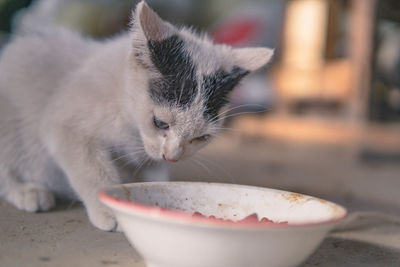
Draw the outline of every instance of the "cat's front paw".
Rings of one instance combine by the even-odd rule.
[[[27,211],[29,212],[46,211],[52,208],[55,204],[55,199],[53,193],[51,192],[45,187],[39,184],[31,183],[24,183],[14,188],[8,192],[7,196],[7,200],[11,203],[15,205],[18,209]]]
[[[95,205],[90,207],[87,207],[88,215],[91,222],[94,226],[104,231],[111,231],[120,232],[122,231],[118,225],[114,215],[113,216],[113,212],[99,203]]]

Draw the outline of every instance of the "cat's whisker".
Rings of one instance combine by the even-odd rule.
[[[210,130],[221,131],[230,131],[239,132],[243,132],[243,130],[235,128],[223,127],[210,127]]]
[[[188,162],[192,164],[190,165],[194,167],[191,168],[195,171],[196,178],[195,176],[196,180],[200,180],[199,181],[203,179],[199,176],[199,170],[198,172],[199,166],[193,159],[193,157],[189,159]],[[201,170],[200,172],[202,172]]]
[[[195,156],[199,157],[198,158],[202,160],[207,162],[209,164],[214,165],[212,166],[216,167],[224,173],[229,178],[230,182],[235,183],[235,179],[233,177],[232,173],[231,173],[227,170],[221,166],[203,157],[203,156],[199,154]]]
[[[129,155],[130,163],[137,163],[137,160],[146,156],[147,156],[146,152],[144,150],[140,150],[140,151],[131,152],[126,154],[128,157]]]
[[[222,112],[215,117],[217,117],[237,109],[247,107],[263,107],[263,106],[256,104],[243,104],[241,105],[235,106],[227,109]]]
[[[130,155],[126,155],[124,158],[123,163],[121,166],[123,168],[129,165],[134,164],[132,165],[137,165],[139,160],[142,160],[140,159],[144,158],[145,154],[137,154],[134,156]]]
[[[210,135],[215,138],[221,138],[221,134],[215,133],[211,133]]]
[[[132,176],[135,177],[136,177],[136,176],[139,172],[144,165],[145,167],[145,165],[150,159],[151,158],[147,157],[143,159],[136,169]]]
[[[135,168],[135,170],[133,174],[132,175],[133,178],[136,178],[136,176],[139,172],[140,170],[147,160],[147,158],[143,158],[140,162]]]
[[[179,98],[177,103],[180,103],[184,88],[182,87],[184,87],[182,83],[181,88]]]
[[[120,144],[116,145],[114,145],[108,148],[108,151],[115,153],[117,153],[121,151],[121,150],[130,151],[138,149],[145,149],[141,141],[139,144],[125,145]]]
[[[113,163],[119,161],[117,160],[121,160],[129,156],[130,155],[124,154],[116,158],[114,158],[110,161]]]
[[[219,118],[213,122],[217,122],[222,121],[228,119],[226,118],[234,117],[247,114],[259,114],[265,112],[263,111],[244,111],[246,112],[241,112],[232,114]]]
[[[200,162],[200,160],[195,158],[194,156],[192,159],[192,161],[200,166],[205,170],[206,170],[209,176],[212,177],[212,174],[210,170],[207,166]]]
[[[119,152],[117,151],[123,150],[130,151],[128,150],[144,149],[144,146],[142,145],[138,145],[126,146],[122,146],[122,145],[118,147],[115,146],[109,149],[109,150]]]
[[[262,111],[254,111],[242,112],[229,115],[225,116],[213,121],[214,122],[218,122],[224,120],[228,118],[237,116],[241,115],[250,114],[258,114],[266,112],[264,110]]]
[[[255,104],[241,104],[243,105],[236,106],[228,109],[224,111],[210,119],[210,121],[216,121],[213,119],[215,119],[225,114],[237,109],[245,107],[257,107],[265,109],[265,107],[261,105]]]
[[[127,158],[134,157],[132,156],[143,154],[141,153],[146,154],[144,153],[145,151],[143,150],[137,150],[139,151],[134,151],[127,153],[125,153],[118,157],[111,160],[111,162],[115,162],[122,159]]]

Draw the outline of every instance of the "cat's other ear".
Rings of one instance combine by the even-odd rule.
[[[149,7],[145,1],[141,1],[141,2],[137,4],[136,9],[133,16],[132,29],[134,31],[138,30],[142,32],[147,40],[158,41],[165,39],[170,36],[174,33],[174,27],[167,22],[165,22]]]
[[[266,48],[259,47],[255,48],[239,48],[233,49],[233,57],[236,65],[242,68],[250,71],[254,71],[260,68],[266,64],[270,61],[274,53],[272,49]]]

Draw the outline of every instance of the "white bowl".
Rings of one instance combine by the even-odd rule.
[[[321,199],[294,193],[265,188],[226,184],[189,182],[155,182],[151,183],[137,183],[113,186],[105,189],[99,193],[101,201],[113,210],[117,220],[130,242],[146,261],[148,267],[234,267],[295,266],[303,262],[318,246],[333,227],[346,216],[347,212],[343,207]],[[233,220],[239,220],[253,213],[277,222],[287,221],[289,224],[236,223],[191,216],[196,211],[204,215]]]

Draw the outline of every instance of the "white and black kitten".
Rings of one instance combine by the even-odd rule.
[[[177,161],[191,155],[208,143],[223,121],[219,119],[226,108],[229,94],[243,77],[266,64],[274,53],[268,48],[248,48],[236,49],[223,45],[214,45],[206,36],[200,37],[186,29],[179,29],[161,19],[142,1],[136,7],[130,32],[106,41],[95,41],[66,30],[59,30],[45,34],[28,34],[16,37],[3,49],[0,60],[0,196],[20,209],[32,212],[49,210],[55,203],[54,195],[63,197],[76,198],[83,201],[91,222],[97,227],[104,230],[116,230],[117,225],[112,213],[99,202],[97,195],[100,188],[121,182],[116,165],[111,158],[113,153],[130,156],[130,163],[138,165],[145,158],[162,161]],[[147,170],[147,176],[154,179],[167,179],[168,173],[164,163]]]

